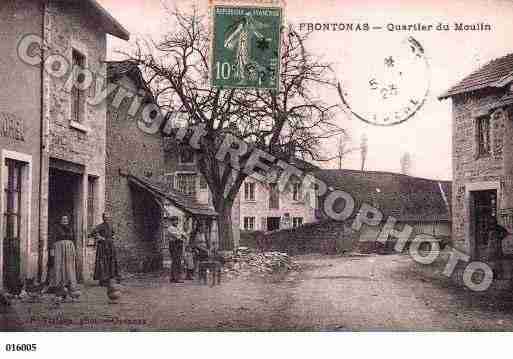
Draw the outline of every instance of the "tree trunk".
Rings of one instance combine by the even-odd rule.
[[[215,208],[219,215],[218,218],[218,231],[219,245],[221,250],[232,250],[234,247],[233,229],[232,222],[232,212],[233,202],[229,202],[223,199],[220,201],[215,201]]]

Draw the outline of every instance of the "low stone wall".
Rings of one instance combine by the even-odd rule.
[[[241,232],[241,246],[247,247],[259,250],[287,252],[291,255],[313,253],[334,254],[346,252],[350,252],[388,254],[396,253],[395,248],[396,241],[390,240],[385,244],[381,243],[376,240],[378,234],[374,228],[362,227],[360,231],[354,231],[342,222],[332,221],[323,221],[315,223],[307,224],[300,227],[270,232],[252,231],[245,231]],[[407,251],[409,247],[409,243],[405,243],[403,251]],[[259,234],[262,239],[258,239]]]
[[[354,235],[344,225],[344,223],[332,221],[326,221],[317,223],[307,224],[297,228],[285,229],[266,233],[260,232],[245,232],[241,233],[241,245],[262,250],[284,252],[293,255],[299,254],[314,253],[333,254],[347,252],[354,250]],[[258,234],[262,235],[262,239],[258,240]]]

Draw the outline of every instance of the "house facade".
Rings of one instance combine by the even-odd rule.
[[[25,278],[46,279],[49,253],[52,243],[54,226],[62,215],[68,215],[76,235],[79,273],[82,280],[85,276],[86,238],[88,224],[99,221],[104,204],[106,104],[101,103],[90,106],[86,90],[73,85],[77,69],[88,69],[94,74],[105,77],[106,38],[108,34],[127,40],[130,34],[95,1],[29,0],[5,0],[0,3],[1,65],[0,77],[4,85],[0,100],[0,146],[2,161],[0,172],[3,187],[0,197],[3,213],[0,219],[2,234],[0,241],[0,289],[15,290]]]
[[[495,221],[512,231],[513,213],[513,88],[513,53],[492,61],[468,76],[445,93],[439,99],[452,99],[453,167],[453,227],[452,236],[455,245],[475,259],[485,260],[491,264],[500,260],[489,249],[492,239],[488,236]]]
[[[240,224],[241,230],[250,231],[274,231],[287,228],[295,228],[307,223],[313,223],[316,219],[316,209],[317,201],[316,192],[311,186],[307,186],[300,180],[291,179],[282,191],[279,190],[278,184],[261,182],[253,178],[249,177],[244,182],[241,187],[239,194],[240,208]]]

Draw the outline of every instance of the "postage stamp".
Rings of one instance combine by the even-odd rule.
[[[278,7],[223,6],[217,5],[212,8],[213,18],[213,39],[211,59],[212,67],[210,76],[212,85],[219,88],[240,88],[277,89],[279,85],[282,21],[282,9]]]

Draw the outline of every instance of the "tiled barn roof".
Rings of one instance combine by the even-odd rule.
[[[333,189],[345,191],[355,199],[355,211],[359,208],[361,204],[366,203],[380,209],[385,216],[392,216],[401,221],[416,221],[420,222],[433,221],[450,221],[451,182],[420,178],[394,173],[350,170],[320,170],[314,175]]]
[[[503,87],[513,81],[513,54],[509,54],[505,56],[491,61],[466,77],[456,85],[450,88],[449,90],[439,97],[439,99],[445,99],[455,95],[470,92],[489,87]]]

